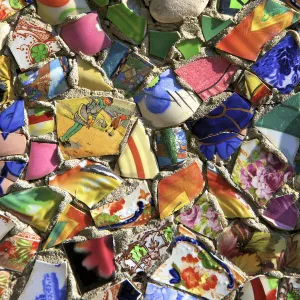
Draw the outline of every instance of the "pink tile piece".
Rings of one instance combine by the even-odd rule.
[[[63,39],[66,43],[71,49],[73,51],[78,54],[81,52],[86,55],[92,56],[111,45],[111,41],[104,31],[101,27],[99,21],[97,12],[92,12],[73,22],[67,24],[62,27],[60,34]]]
[[[58,165],[58,148],[57,144],[35,142],[31,142],[29,161],[26,173],[25,179],[30,180],[39,179],[49,174],[55,170]]]
[[[175,73],[193,89],[201,98],[204,101],[211,97],[219,94],[226,90],[230,83],[234,74],[238,70],[237,66],[231,64],[226,58],[219,56],[214,56],[212,57],[201,58],[195,61],[189,63],[175,70]]]
[[[0,132],[0,156],[16,155],[19,154],[21,155],[25,153],[26,147],[26,139],[25,135],[16,133],[8,133],[8,135],[7,136],[2,134],[2,132]]]

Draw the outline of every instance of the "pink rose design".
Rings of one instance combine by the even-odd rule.
[[[267,166],[265,167],[259,167],[257,170],[257,176],[253,177],[251,182],[253,187],[256,188],[256,195],[260,198],[268,200],[272,197],[273,193],[277,191],[282,184],[283,182],[283,174],[282,172],[278,172],[272,167],[274,166]]]
[[[209,208],[208,209],[206,213],[207,218],[211,220],[216,220],[218,217],[218,215],[216,211],[211,207]]]
[[[199,221],[201,217],[201,211],[199,206],[194,206],[189,210],[188,210],[180,215],[180,221],[185,225],[190,228],[193,228]]]
[[[260,161],[256,161],[256,162],[249,164],[246,169],[242,168],[241,171],[240,177],[242,185],[243,188],[247,190],[248,190],[253,187],[252,182],[252,178],[257,176],[257,171],[259,167],[263,167],[263,163]]]

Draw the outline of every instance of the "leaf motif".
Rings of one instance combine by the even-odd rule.
[[[278,242],[280,238],[276,236],[271,236],[271,234],[263,232],[255,232],[252,237],[248,244],[246,245],[244,249],[250,252],[269,252],[273,253],[274,251],[274,247]]]
[[[145,256],[147,254],[147,250],[143,247],[142,247],[139,245],[135,245],[133,249],[130,252],[132,256],[132,260],[133,259],[137,262],[139,262],[143,256]]]
[[[260,263],[258,256],[255,253],[251,254],[246,253],[246,254],[235,257],[234,257],[231,259],[234,264],[235,264],[242,270],[249,275],[253,275],[260,271],[261,270]]]
[[[2,135],[5,140],[8,135],[8,133],[10,133],[14,132],[24,126],[24,101],[18,100],[20,101],[16,101],[10,106],[2,112],[0,114],[0,130],[2,131]]]

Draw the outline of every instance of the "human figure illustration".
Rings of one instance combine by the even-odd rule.
[[[115,135],[114,134],[114,131],[120,126],[122,125],[122,121],[123,123],[127,118],[127,116],[123,114],[119,115],[116,113],[114,113],[115,118],[113,119],[111,123],[105,131],[111,136]]]
[[[112,99],[104,97],[103,98],[99,97],[100,98],[94,98],[90,103],[86,104],[81,104],[77,112],[75,113],[74,118],[74,125],[70,128],[67,131],[64,135],[59,138],[60,141],[64,147],[67,146],[71,146],[70,139],[73,136],[84,127],[84,126],[88,128],[92,127],[99,113],[107,106],[108,106],[112,105],[113,101]]]

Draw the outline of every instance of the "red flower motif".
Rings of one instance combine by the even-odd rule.
[[[110,212],[110,214],[111,216],[115,214],[117,212],[123,209],[123,207],[125,203],[125,199],[123,198],[118,201],[112,203],[109,208]]]
[[[15,252],[15,248],[11,242],[9,241],[4,241],[0,246],[0,254],[8,257],[13,256]]]
[[[216,275],[212,274],[209,278],[207,278],[205,283],[202,287],[205,291],[209,291],[211,289],[215,289],[216,286],[218,282],[218,279]]]
[[[196,257],[194,257],[190,254],[189,253],[186,257],[182,257],[181,259],[183,262],[192,263],[194,264],[198,262],[200,260]]]
[[[199,286],[199,282],[201,277],[200,274],[195,271],[195,268],[189,267],[185,269],[184,269],[181,274],[181,277],[185,284],[188,289],[194,288],[198,286]]]

